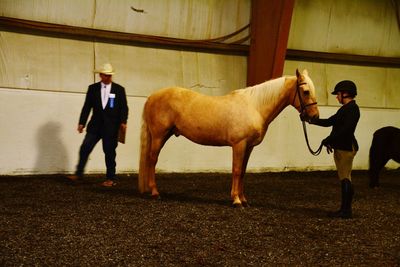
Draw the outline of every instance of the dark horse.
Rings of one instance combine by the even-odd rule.
[[[369,186],[372,188],[379,186],[379,174],[382,169],[390,159],[400,163],[400,128],[389,126],[378,129],[374,134],[369,154]]]

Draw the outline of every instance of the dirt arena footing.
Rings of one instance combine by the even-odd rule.
[[[353,207],[354,218],[349,220],[327,218],[327,212],[338,209],[340,202],[340,185],[335,172],[295,172],[246,174],[245,191],[250,207],[244,208],[232,208],[230,198],[231,174],[209,173],[170,173],[156,174],[161,200],[154,200],[137,192],[137,174],[120,176],[116,186],[109,188],[100,187],[103,177],[91,175],[79,182],[71,183],[62,175],[24,176],[0,176],[0,266],[277,266],[400,266],[400,171],[383,171],[381,178],[381,188],[370,190],[366,171],[353,171],[353,181],[356,191]]]

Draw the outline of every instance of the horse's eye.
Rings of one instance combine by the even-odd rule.
[[[310,94],[310,92],[309,91],[305,91],[303,92],[305,96],[309,96]]]

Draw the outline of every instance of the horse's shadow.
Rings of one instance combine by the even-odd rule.
[[[226,200],[221,199],[213,198],[202,196],[197,196],[188,191],[185,192],[166,192],[162,193],[159,200],[165,202],[177,202],[194,204],[201,205],[211,205],[228,206],[230,202],[227,198]],[[151,198],[151,195],[146,197]]]
[[[210,194],[197,188],[183,191],[166,191],[160,192],[159,198],[154,198],[148,193],[140,193],[137,187],[137,182],[135,178],[128,182],[125,180],[113,187],[102,187],[100,184],[102,180],[93,178],[77,182],[70,182],[65,179],[63,182],[68,185],[83,187],[83,190],[98,194],[105,194],[111,197],[124,197],[145,200],[150,202],[171,203],[171,205],[177,204],[188,205],[200,205],[225,207],[229,208],[232,207],[230,198],[221,192]],[[283,203],[277,203],[273,198],[271,198],[266,201],[259,199],[253,201],[249,200],[249,206],[245,209],[256,209],[270,211],[276,211],[288,213],[304,217],[321,218],[325,218],[328,211],[323,208],[309,207],[303,207],[290,205],[286,205]]]
[[[299,215],[303,217],[319,218],[326,218],[328,212],[329,211],[323,208],[311,207],[286,206],[281,204],[272,203],[273,199],[271,202],[263,203],[254,202],[253,204],[250,200],[249,205],[246,209],[261,209],[269,211],[272,210],[288,213],[295,215]],[[169,202],[177,202],[196,205],[215,205],[228,207],[232,207],[229,197],[226,200],[206,197],[202,196],[196,196],[189,193],[163,193],[161,197],[160,201]]]
[[[103,194],[107,194],[111,196],[121,196],[132,197],[138,199],[144,199],[150,201],[166,203],[180,203],[196,205],[207,205],[230,206],[230,199],[228,198],[224,199],[208,197],[203,195],[201,196],[197,195],[198,191],[194,190],[188,190],[184,192],[161,192],[159,197],[157,198],[152,197],[150,193],[140,193],[135,184],[130,188],[123,186],[119,187],[118,185],[113,187],[107,188],[101,186],[96,182],[81,182],[80,184],[74,183],[72,185],[82,185],[86,187],[86,190],[96,193]]]
[[[196,196],[195,194],[191,194],[191,192],[164,192],[158,200],[151,199],[151,196],[147,195],[144,196],[138,193],[138,197],[147,198],[151,201],[158,201],[176,203],[176,202],[181,203],[196,205],[214,205],[228,207],[233,207],[229,198],[224,199],[218,198],[214,198],[203,196]],[[317,218],[326,218],[327,210],[323,208],[309,207],[287,206],[280,204],[273,203],[271,198],[272,201],[264,203],[254,202],[252,203],[250,200],[248,207],[245,209],[251,209],[253,208],[257,209],[272,210],[277,210],[281,212],[286,212],[292,214],[297,214],[303,216]]]

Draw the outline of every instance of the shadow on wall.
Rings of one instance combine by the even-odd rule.
[[[50,121],[39,128],[36,139],[37,141],[37,155],[35,167],[35,172],[39,174],[54,173],[61,173],[66,171],[69,164],[69,160],[67,155],[67,151],[63,143],[60,135],[61,131],[61,124],[57,122],[52,122]]]

